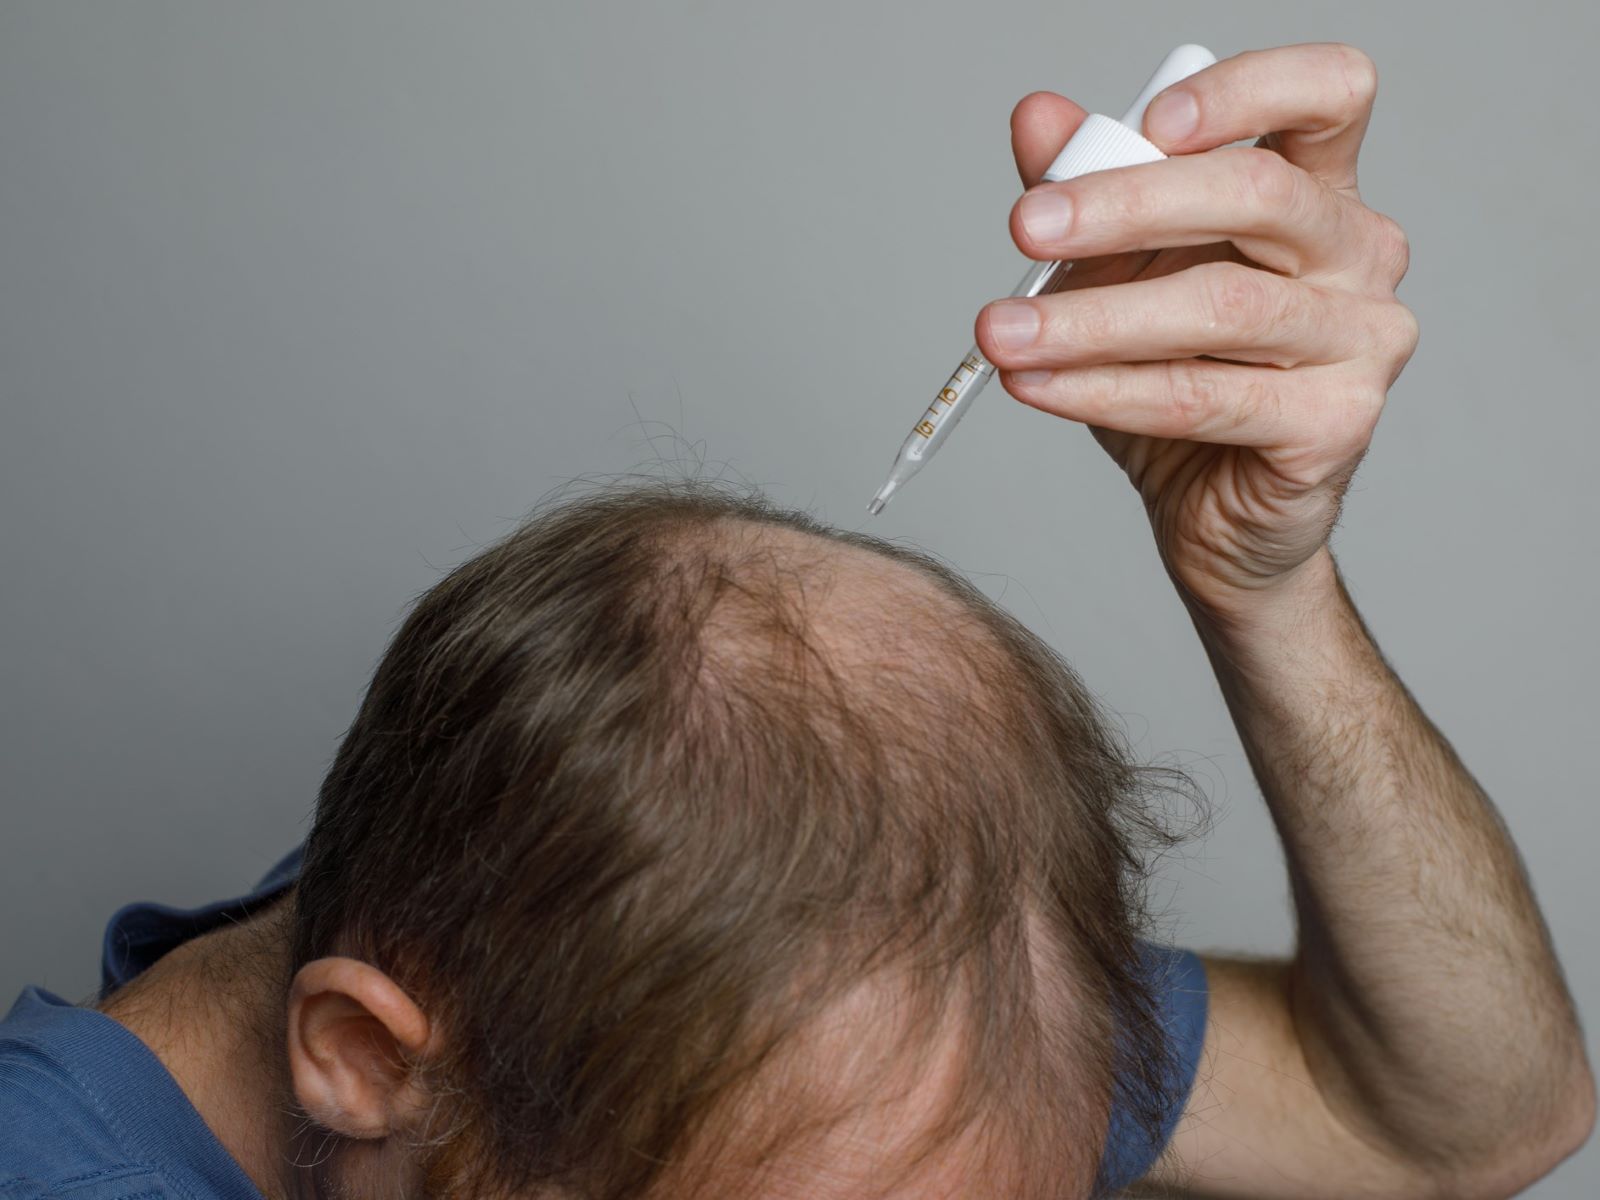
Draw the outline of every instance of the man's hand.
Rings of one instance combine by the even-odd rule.
[[[1371,62],[1346,46],[1303,46],[1237,55],[1176,84],[1150,107],[1145,133],[1175,158],[1031,189],[1012,214],[1017,243],[1035,259],[1076,259],[1069,292],[988,306],[978,320],[979,343],[1025,402],[1088,423],[1142,492],[1165,562],[1184,594],[1285,850],[1299,931],[1293,959],[1255,964],[1207,957],[1210,1004],[1201,1072],[1171,1148],[1143,1185],[1211,1200],[1345,1200],[1349,1198],[1496,1200],[1513,1195],[1582,1143],[1594,1125],[1595,1092],[1575,1014],[1517,853],[1492,804],[1384,661],[1342,587],[1325,541],[1389,387],[1413,350],[1416,326],[1392,293],[1407,263],[1403,237],[1356,198],[1355,160],[1375,89]],[[1040,94],[1021,102],[1012,122],[1023,180],[1034,182],[1084,114],[1066,99]],[[1037,318],[1036,332],[1013,345],[1005,337]],[[1212,149],[1254,135],[1255,148]]]
[[[977,318],[977,339],[1012,394],[1030,405],[1088,424],[1143,496],[1166,566],[1192,602],[1220,617],[1293,573],[1324,543],[1392,384],[1416,346],[1416,322],[1393,293],[1407,267],[1407,241],[1396,224],[1360,203],[1355,160],[1372,108],[1377,76],[1369,58],[1348,46],[1310,45],[1238,54],[1166,90],[1147,112],[1145,135],[1174,158],[1032,187],[1086,113],[1064,98],[1040,92],[1021,101],[1012,117],[1013,147],[1027,192],[1012,211],[1012,236],[1029,258],[1077,260],[1060,294],[991,304]],[[1212,150],[1250,136],[1257,146]]]

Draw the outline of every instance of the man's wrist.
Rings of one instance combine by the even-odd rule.
[[[1324,544],[1308,559],[1270,585],[1258,588],[1219,590],[1200,597],[1191,591],[1182,594],[1199,634],[1211,652],[1250,674],[1316,653],[1329,636],[1348,631],[1353,621],[1359,629],[1359,619],[1354,617],[1329,548]]]

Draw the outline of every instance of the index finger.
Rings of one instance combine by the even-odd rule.
[[[1147,106],[1144,134],[1168,154],[1197,152],[1246,138],[1267,138],[1266,145],[1337,190],[1356,192],[1356,159],[1369,120],[1377,86],[1377,71],[1370,57],[1354,47],[1332,43],[1313,43],[1242,53],[1218,62],[1166,89]]]

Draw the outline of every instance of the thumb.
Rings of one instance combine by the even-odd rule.
[[[1019,174],[1025,188],[1033,187],[1087,115],[1087,111],[1072,101],[1054,93],[1040,91],[1026,96],[1014,108],[1010,121],[1012,147]]]

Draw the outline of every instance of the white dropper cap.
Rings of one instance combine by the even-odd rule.
[[[1216,62],[1215,56],[1203,46],[1184,43],[1168,54],[1120,121],[1101,114],[1089,114],[1042,177],[1043,181],[1059,182],[1097,170],[1157,161],[1167,156],[1140,133],[1146,108],[1156,95],[1172,85]]]

